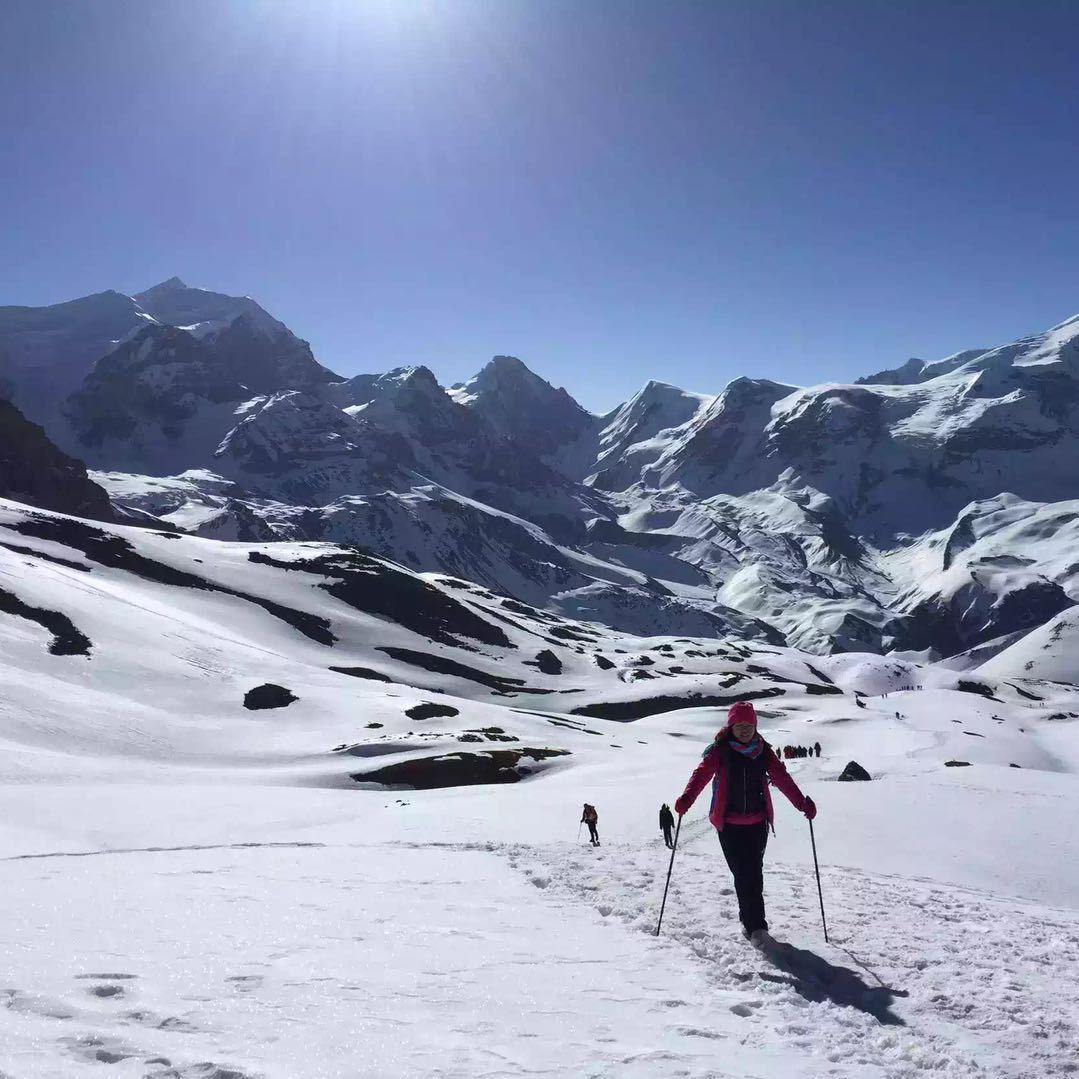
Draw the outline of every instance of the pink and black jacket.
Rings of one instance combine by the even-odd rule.
[[[700,763],[693,772],[683,793],[675,803],[675,811],[681,816],[687,812],[710,779],[713,790],[708,820],[721,832],[725,824],[729,778],[729,756],[732,752],[726,743],[726,736],[722,735],[706,750]],[[774,810],[769,787],[774,784],[800,813],[806,811],[807,800],[769,744],[762,739],[763,745],[761,756],[764,774],[764,815],[774,831]]]

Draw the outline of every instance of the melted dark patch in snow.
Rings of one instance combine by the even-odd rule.
[[[33,517],[19,522],[12,527],[20,533],[78,549],[92,562],[111,568],[121,569],[143,579],[166,585],[220,593],[252,603],[288,624],[309,638],[325,645],[333,645],[337,638],[330,632],[328,620],[217,584],[195,575],[155,561],[139,554],[127,540],[73,519]]]
[[[316,574],[333,580],[318,586],[353,608],[388,620],[431,640],[459,647],[461,636],[488,645],[510,648],[515,647],[501,629],[478,615],[471,608],[420,578],[357,551],[322,556],[296,561],[282,561],[257,551],[249,552],[250,561],[286,570]]]
[[[457,753],[436,757],[424,757],[394,764],[369,772],[352,774],[351,778],[358,783],[376,783],[388,786],[406,786],[421,790],[468,785],[514,783],[543,768],[542,762],[550,758],[569,755],[568,751],[543,748],[520,748]],[[526,758],[539,763],[536,768],[522,763]]]
[[[30,606],[8,591],[0,588],[0,611],[38,624],[54,635],[49,647],[49,652],[54,655],[90,655],[91,641],[77,629],[67,616],[59,612]]]
[[[350,745],[342,745],[334,748],[333,753],[342,753],[362,758],[366,758],[411,751],[416,748],[413,744],[405,742],[376,742],[374,743],[357,743]]]
[[[705,707],[726,707],[738,701],[763,699],[783,695],[786,691],[780,688],[770,688],[757,691],[731,695],[710,695],[658,696],[635,701],[625,701],[593,704],[573,709],[571,714],[622,722],[627,722],[653,715],[681,709]]]

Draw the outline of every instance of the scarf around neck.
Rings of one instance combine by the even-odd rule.
[[[728,738],[728,744],[732,750],[749,759],[757,759],[763,751],[764,744],[759,734],[755,733],[750,742],[743,744],[733,737]]]

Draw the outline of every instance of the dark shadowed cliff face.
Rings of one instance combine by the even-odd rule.
[[[28,421],[11,402],[0,401],[0,496],[46,509],[108,522],[115,520],[108,497],[103,489],[91,481],[82,462],[66,455],[49,441],[41,427]]]

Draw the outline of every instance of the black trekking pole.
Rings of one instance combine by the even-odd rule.
[[[682,817],[681,813],[678,818],[668,871],[659,918],[655,935],[659,937],[671,877]]]
[[[823,925],[825,942],[829,943],[821,886],[819,868],[815,844],[815,839],[813,827],[813,821],[809,820],[810,829],[815,871]]]

